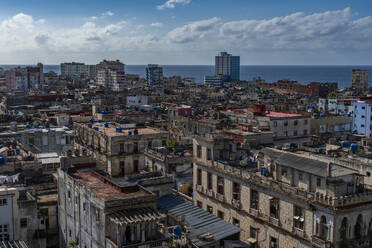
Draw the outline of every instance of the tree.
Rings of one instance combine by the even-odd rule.
[[[67,248],[77,248],[78,246],[77,242],[75,241],[69,241],[66,247]]]

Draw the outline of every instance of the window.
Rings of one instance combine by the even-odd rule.
[[[257,241],[257,229],[252,227],[251,225],[250,230],[250,238],[256,239]]]
[[[306,118],[304,121],[304,125],[307,125],[308,124],[308,120]]]
[[[27,228],[27,218],[21,218],[20,223],[21,228]]]
[[[133,170],[136,174],[139,170],[139,161],[138,160],[134,160],[133,163]]]
[[[166,140],[162,140],[162,146],[166,146]]]
[[[125,174],[125,161],[121,161],[119,162],[120,172],[120,176],[124,176]]]
[[[298,134],[298,131],[296,129],[293,134],[295,136],[299,135]]]
[[[233,218],[233,225],[238,226],[239,228],[240,225],[239,220],[235,218]]]
[[[212,178],[212,174],[209,172],[207,174],[207,188],[210,190],[212,190],[213,186]]]
[[[200,158],[201,158],[202,154],[202,150],[200,145],[197,145],[197,157]]]
[[[321,185],[321,178],[319,177],[317,177],[317,186],[320,187]]]
[[[1,199],[0,200],[0,206],[8,205],[7,204],[7,199],[5,198]]]
[[[83,210],[86,211],[86,202],[84,202],[83,205]]]
[[[224,179],[223,177],[219,177],[218,175],[217,180],[217,193],[222,194],[220,195],[224,195]]]
[[[286,177],[287,175],[287,170],[286,169],[282,169],[282,174],[281,172],[282,176]]]
[[[299,173],[298,177],[299,175],[299,180],[303,180],[303,175],[304,174],[300,173]]]
[[[233,182],[233,199],[236,200],[240,200],[240,184],[235,182]]]
[[[364,107],[363,105],[362,110],[365,110],[365,106]]]
[[[9,232],[8,225],[6,224],[2,225],[0,225],[0,241],[9,241]]]
[[[138,148],[138,144],[139,143],[135,142],[133,144],[133,153],[138,153],[139,149]]]
[[[152,141],[150,139],[148,142],[148,148],[151,148],[152,146]]]
[[[120,143],[120,153],[124,153],[124,143]]]
[[[278,248],[278,242],[277,238],[271,237],[270,238],[270,243],[269,247],[272,248]]]
[[[69,189],[68,194],[68,198],[71,198],[71,191]]]
[[[288,121],[285,121],[284,124],[284,126],[288,126]]]
[[[273,123],[275,128],[276,126],[277,128],[277,121],[275,121]]]
[[[304,211],[301,207],[295,206],[294,207],[294,227],[300,229],[300,230],[304,230]]]
[[[200,208],[202,208],[203,205],[201,201],[197,201],[197,206]]]
[[[279,199],[277,198],[274,198],[270,199],[270,217],[272,217],[276,219],[279,219]]]
[[[364,128],[366,126],[363,124],[361,124],[361,128]]]
[[[366,175],[368,177],[372,176],[371,175],[371,172],[368,172],[367,170]]]
[[[303,131],[303,135],[307,135],[308,131],[309,130],[305,129]]]
[[[200,185],[202,184],[202,170],[201,169],[197,169],[197,184]]]
[[[211,154],[211,150],[209,147],[207,150],[207,160],[211,160],[211,156],[212,158]]]
[[[294,126],[297,126],[298,125],[298,121],[296,119],[294,122]]]
[[[213,214],[213,208],[211,206],[207,205],[207,210],[208,212]]]
[[[70,229],[69,231],[69,237],[73,236],[72,235],[72,231]]]
[[[96,221],[99,221],[100,219],[100,210],[98,209],[96,209]]]
[[[362,114],[361,118],[365,118],[364,114],[363,116]]]
[[[218,210],[217,212],[217,216],[221,219],[224,219],[224,213],[222,211]]]
[[[250,206],[253,210],[254,209],[258,210],[259,198],[259,193],[257,191],[253,190],[251,190],[251,193]]]

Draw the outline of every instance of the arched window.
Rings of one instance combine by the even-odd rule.
[[[360,213],[357,218],[357,219],[354,229],[354,238],[357,239],[361,239],[363,235],[363,221],[362,216]]]
[[[327,240],[328,240],[329,227],[328,226],[326,217],[323,215],[322,217],[321,215],[319,226],[319,234],[318,234],[320,238],[326,241]]]
[[[341,239],[347,239],[348,233],[347,231],[348,227],[348,221],[346,217],[344,217],[341,224],[340,231],[340,235]]]

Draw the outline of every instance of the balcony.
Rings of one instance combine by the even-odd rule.
[[[225,200],[225,199],[224,195],[218,193],[217,192],[216,197],[219,201],[224,202]]]
[[[236,208],[241,209],[242,207],[241,201],[237,199],[232,199],[231,204]]]
[[[206,193],[209,197],[214,197],[214,193],[212,189],[208,189],[207,188]]]
[[[270,216],[269,218],[269,222],[273,223],[274,225],[279,226],[280,224],[280,223],[279,219],[278,219],[274,217]]]
[[[296,227],[293,227],[293,230],[294,234],[298,236],[302,237],[306,236],[304,234],[304,230],[300,229]]]
[[[251,208],[249,209],[249,213],[255,216],[259,216],[259,211],[257,209]]]
[[[203,186],[201,185],[196,185],[196,190],[199,192],[204,193]]]
[[[321,238],[316,236],[312,236],[312,242],[315,247],[322,248],[326,248],[326,241],[322,240]]]

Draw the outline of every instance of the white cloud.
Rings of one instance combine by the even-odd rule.
[[[216,17],[187,23],[170,30],[163,36],[158,35],[159,30],[154,29],[168,26],[155,22],[150,24],[153,29],[147,29],[132,19],[105,24],[92,20],[86,21],[80,25],[72,28],[58,28],[44,19],[37,19],[24,13],[20,13],[12,17],[0,21],[0,63],[30,63],[37,59],[44,59],[46,63],[58,63],[62,61],[75,59],[97,61],[111,54],[115,56],[126,55],[125,60],[130,63],[146,63],[155,58],[162,59],[156,63],[213,63],[213,55],[220,50],[227,50],[232,53],[240,54],[242,58],[252,59],[252,63],[297,63],[307,63],[308,58],[313,57],[312,63],[325,63],[331,61],[348,64],[357,63],[368,63],[372,55],[372,16],[361,17],[355,16],[350,8],[313,14],[295,13],[285,16],[268,19],[247,19],[224,22]],[[147,58],[139,61],[138,57]],[[289,55],[294,58],[290,62]],[[105,16],[112,15],[106,12]],[[179,55],[182,54],[182,62]]]
[[[86,18],[84,18],[84,20],[91,21],[95,21],[99,19],[104,19],[106,17],[110,17],[116,15],[111,11],[107,11],[98,16],[93,16]]]
[[[163,23],[157,22],[153,22],[155,23],[151,23],[150,26],[153,27],[159,28],[163,27]]]
[[[192,0],[167,0],[164,4],[156,6],[158,10],[162,10],[168,8],[175,8],[177,4],[181,4],[186,5],[192,2],[190,1]]]
[[[171,42],[178,43],[188,43],[202,38],[208,34],[214,31],[216,31],[216,28],[220,22],[220,18],[213,17],[213,18],[205,20],[196,21],[174,29],[170,31],[167,35],[167,37]]]

